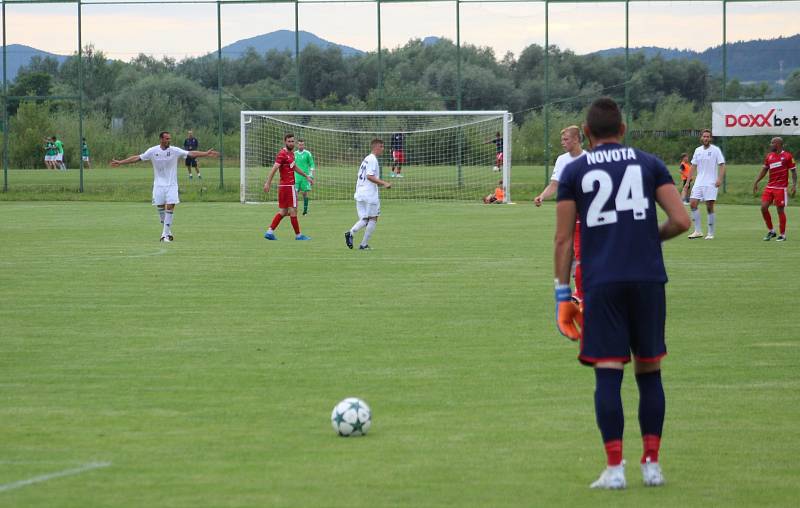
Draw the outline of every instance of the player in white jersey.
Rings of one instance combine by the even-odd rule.
[[[540,194],[534,198],[534,202],[537,207],[541,206],[542,202],[549,197],[555,194],[557,190],[559,180],[564,169],[571,162],[584,155],[584,152],[581,145],[580,130],[577,126],[571,125],[561,130],[561,144],[565,151],[565,153],[559,156],[556,160],[550,182]]]
[[[378,187],[380,185],[387,189],[391,188],[391,184],[381,179],[378,158],[384,152],[384,142],[379,139],[373,139],[371,143],[371,153],[365,157],[360,166],[354,196],[359,219],[350,230],[345,233],[345,240],[348,248],[353,249],[353,240],[355,233],[364,227],[366,230],[358,250],[370,250],[368,242],[376,227],[378,218],[380,214],[380,203]]]
[[[160,144],[150,148],[140,155],[135,155],[122,160],[111,160],[111,166],[116,167],[145,160],[151,161],[154,172],[154,182],[152,198],[153,205],[157,207],[162,225],[162,232],[160,240],[164,242],[170,242],[174,240],[171,229],[175,205],[179,202],[177,175],[177,163],[180,158],[218,157],[219,153],[212,149],[205,151],[187,151],[177,147],[170,146],[171,136],[169,132],[163,130],[160,134]]]
[[[684,190],[693,181],[690,197],[690,205],[694,227],[694,232],[688,236],[689,240],[703,237],[700,213],[698,206],[699,201],[705,201],[708,215],[708,233],[705,237],[706,241],[714,238],[715,230],[715,216],[714,207],[718,192],[725,175],[725,159],[720,149],[715,145],[711,144],[712,134],[710,130],[704,129],[701,134],[702,145],[696,149],[691,160],[692,167],[690,177],[685,181]]]

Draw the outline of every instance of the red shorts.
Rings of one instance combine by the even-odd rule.
[[[788,194],[787,189],[769,188],[765,188],[761,199],[762,203],[774,204],[779,207],[785,207],[788,201]]]
[[[580,253],[580,222],[578,219],[575,224],[574,236],[573,237],[573,242],[574,258],[579,261],[581,260]]]
[[[404,151],[400,150],[394,150],[392,153],[393,161],[400,164],[405,163]]]
[[[496,154],[496,164],[499,168],[500,167],[503,165],[503,153],[501,152]]]
[[[282,184],[278,186],[278,207],[282,209],[289,208],[297,208],[297,197],[295,185],[286,185]]]

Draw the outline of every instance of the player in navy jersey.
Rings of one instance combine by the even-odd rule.
[[[580,335],[574,323],[578,320],[568,284],[572,259],[572,240],[576,215],[580,214],[584,295],[583,327],[579,361],[595,368],[596,385],[595,398],[596,416],[607,454],[607,467],[591,488],[622,489],[626,486],[622,453],[624,419],[621,394],[624,364],[634,357],[636,379],[640,394],[639,419],[644,447],[641,465],[645,486],[663,485],[664,480],[658,460],[665,408],[665,401],[660,372],[660,360],[666,353],[664,329],[666,307],[664,286],[667,280],[660,243],[686,231],[691,223],[665,164],[652,155],[620,144],[625,128],[619,108],[611,98],[600,98],[588,110],[584,131],[594,149],[566,167],[559,183],[555,245],[556,307],[559,330],[569,336]],[[657,221],[656,202],[666,212],[667,220],[659,226]]]
[[[390,177],[395,178],[403,178],[402,171],[402,165],[406,162],[404,146],[405,136],[403,132],[398,132],[391,135],[392,164]]]
[[[199,144],[198,140],[194,137],[193,130],[188,130],[187,137],[184,141],[184,150],[189,151],[193,151],[198,150]],[[190,180],[192,179],[192,167],[194,167],[198,178],[202,180],[202,177],[200,173],[200,168],[197,159],[192,157],[186,157],[185,164],[188,171]]]

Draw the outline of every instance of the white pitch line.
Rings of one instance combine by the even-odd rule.
[[[0,492],[3,492],[12,490],[33,484],[47,481],[52,479],[80,474],[91,470],[108,467],[112,465],[110,462],[94,462],[85,464],[79,467],[56,472],[38,476],[27,479],[0,485]]]

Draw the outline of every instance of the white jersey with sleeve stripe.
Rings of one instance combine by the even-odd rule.
[[[151,161],[154,171],[154,186],[169,186],[178,184],[177,177],[177,164],[179,158],[186,158],[189,152],[180,148],[172,146],[162,150],[160,144],[149,149],[139,156],[141,160]]]
[[[582,150],[581,153],[574,157],[568,152],[561,155],[556,159],[551,177],[551,181],[560,181],[561,176],[564,169],[568,164],[574,161],[583,156],[586,153]]]
[[[368,179],[367,176],[373,176],[380,179],[380,171],[378,159],[373,153],[365,157],[360,166],[355,190],[354,199],[357,201],[362,201],[374,204],[379,202],[379,198],[378,185]]]
[[[725,163],[724,157],[720,149],[715,145],[712,144],[707,148],[701,145],[695,151],[691,160],[692,164],[697,166],[697,174],[694,183],[695,186],[715,186],[718,176],[718,166]]]

